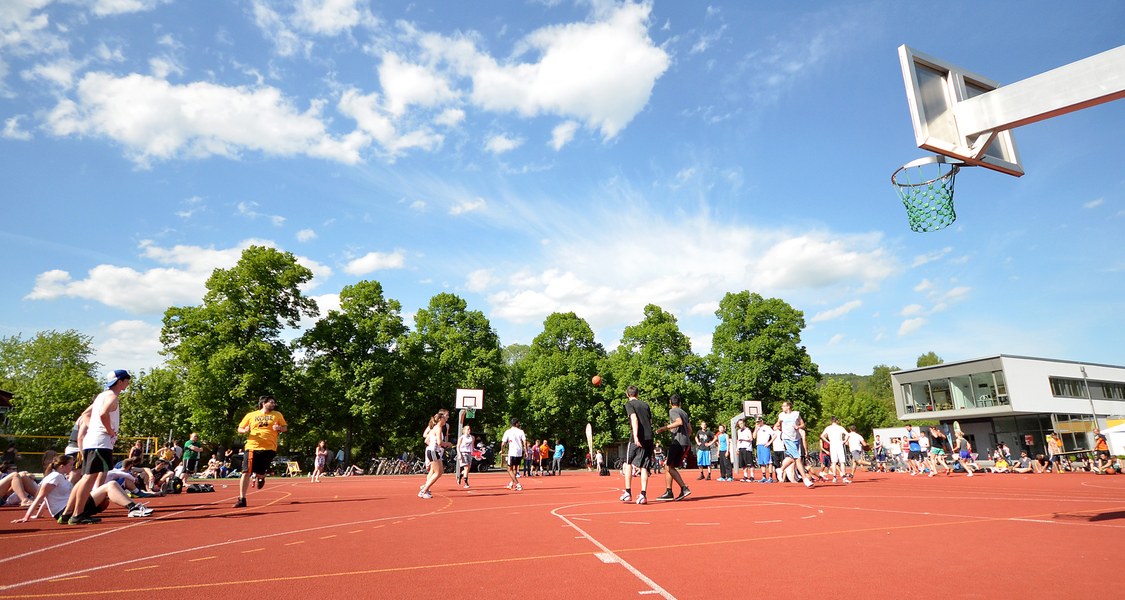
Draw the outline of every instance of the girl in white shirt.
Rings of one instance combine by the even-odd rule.
[[[444,433],[449,414],[446,410],[442,409],[430,419],[429,424],[424,432],[423,437],[426,442],[426,461],[429,466],[429,472],[426,480],[417,496],[424,499],[432,498],[430,491],[431,487],[443,475],[443,448],[452,446],[449,442],[443,441]]]
[[[474,439],[470,430],[470,426],[465,425],[461,435],[458,440],[457,449],[461,465],[461,469],[458,474],[458,484],[463,483],[464,489],[469,489],[469,474],[472,464],[472,456]]]

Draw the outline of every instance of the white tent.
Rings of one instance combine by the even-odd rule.
[[[1102,430],[1102,432],[1105,436],[1112,456],[1125,456],[1125,424],[1121,424]]]

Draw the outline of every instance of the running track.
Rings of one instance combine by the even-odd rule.
[[[97,526],[64,527],[47,520],[11,525],[22,509],[0,509],[0,598],[206,597],[210,599],[275,597],[360,598],[678,598],[755,597],[901,598],[909,589],[951,593],[960,598],[1106,597],[1121,582],[1125,533],[1125,477],[1072,474],[911,477],[900,474],[862,474],[853,485],[771,485],[689,480],[694,496],[680,503],[619,504],[619,478],[569,470],[560,477],[522,479],[525,491],[506,491],[504,474],[473,475],[473,490],[457,489],[451,474],[438,481],[431,501],[415,497],[422,476],[330,478],[313,485],[306,479],[270,479],[263,490],[250,492],[248,509],[232,509],[237,481],[218,482],[216,493],[176,495],[152,500],[153,518],[129,519],[115,506]],[[662,492],[663,483],[650,486],[653,498]]]

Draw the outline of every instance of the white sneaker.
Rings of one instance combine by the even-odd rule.
[[[425,499],[430,499],[432,498],[432,494],[428,492],[421,492],[419,495],[420,498]]]
[[[970,477],[974,476],[973,475],[973,474],[971,471],[966,474]]]
[[[642,493],[638,497],[635,503],[639,505],[643,505],[647,504],[647,500],[646,495]]]
[[[465,488],[463,489],[470,489],[470,485],[466,483],[463,487]]]
[[[834,475],[832,478],[832,483],[836,484],[837,483],[837,479]]]
[[[137,504],[134,508],[129,511],[128,517],[148,517],[153,513],[153,509],[150,508],[143,504]]]
[[[523,489],[521,484],[517,484],[515,487],[515,490],[518,491],[522,491]]]
[[[804,481],[805,486],[808,488],[812,488],[814,485],[811,479],[812,478],[806,478]]]
[[[505,487],[505,489],[511,490],[514,487],[512,483],[510,481]]]
[[[626,491],[620,496],[620,501],[626,503],[631,502],[632,498],[630,492]]]

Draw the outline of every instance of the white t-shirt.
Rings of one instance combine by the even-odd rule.
[[[825,428],[824,432],[824,436],[828,439],[830,446],[837,447],[843,447],[845,437],[847,436],[847,430],[840,425],[834,423]]]
[[[504,434],[502,438],[502,444],[508,443],[508,457],[522,457],[524,447],[526,444],[526,437],[523,431],[517,427],[510,427]]]
[[[800,418],[799,411],[791,411],[787,413],[783,412],[779,414],[779,420],[781,423],[781,436],[783,440],[799,440],[799,435],[797,427],[797,423]]]
[[[924,452],[928,451],[930,444],[928,437],[924,436],[920,436],[918,440],[920,448],[920,450]]]
[[[777,430],[772,430],[771,437],[771,449],[774,451],[784,451],[784,442],[781,435],[781,432]]]
[[[56,515],[65,509],[70,493],[72,487],[71,483],[67,478],[57,471],[53,471],[44,477],[40,484],[41,487],[52,483],[55,487],[48,493],[45,498],[49,511],[51,515]]]
[[[763,423],[757,430],[756,437],[756,444],[767,446],[772,443],[774,431],[771,427]]]
[[[737,449],[751,449],[753,442],[753,432],[749,427],[745,427],[737,431]]]
[[[847,439],[848,446],[850,451],[863,451],[864,437],[857,432],[849,432]]]
[[[471,453],[473,449],[473,443],[474,439],[471,434],[464,434],[459,438],[458,447],[458,451],[462,453]]]
[[[105,390],[96,397],[93,402],[93,409],[82,445],[83,450],[94,449],[111,449],[115,446],[116,437],[113,433],[106,431],[100,415],[102,407],[116,400],[117,394],[111,390]],[[120,414],[119,409],[109,412],[111,426],[116,432],[119,428]]]

